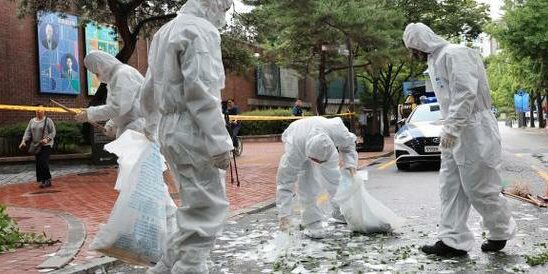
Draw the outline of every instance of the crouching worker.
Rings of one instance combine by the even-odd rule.
[[[312,238],[324,238],[326,233],[322,226],[322,222],[324,218],[322,211],[317,204],[317,198],[322,192],[322,188],[327,191],[334,209],[332,215],[337,222],[346,223],[338,208],[332,201],[337,189],[341,175],[339,168],[339,155],[337,148],[342,155],[344,163],[344,168],[348,169],[353,176],[356,172],[358,156],[356,150],[356,136],[348,131],[341,118],[310,117],[293,122],[284,132],[282,136],[285,152],[281,159],[277,174],[277,198],[276,202],[279,216],[280,231],[288,231],[290,224],[289,220],[292,210],[292,202],[295,182],[297,182],[299,199],[301,204],[301,223],[306,228],[304,234]]]
[[[90,107],[75,116],[75,120],[82,123],[87,122],[108,121],[105,127],[105,135],[112,137],[118,137],[127,129],[132,129],[141,133],[144,125],[144,119],[140,117],[139,90],[144,81],[143,76],[134,68],[121,62],[111,55],[100,51],[93,51],[85,57],[84,62],[87,69],[96,75],[101,82],[107,84],[108,91],[106,104],[100,106]]]

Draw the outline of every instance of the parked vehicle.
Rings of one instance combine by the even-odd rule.
[[[440,135],[442,128],[440,106],[436,103],[430,103],[417,106],[398,131],[395,136],[394,144],[396,163],[398,170],[406,170],[410,169],[412,163],[427,163],[432,164],[439,168],[441,160],[441,153],[439,149]]]

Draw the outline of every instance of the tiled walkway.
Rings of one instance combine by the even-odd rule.
[[[52,210],[71,214],[85,224],[87,235],[84,245],[72,264],[81,264],[86,261],[101,255],[92,251],[88,251],[88,247],[98,230],[100,224],[107,220],[118,193],[113,188],[116,178],[116,168],[88,169],[75,169],[79,173],[62,176],[54,176],[54,187],[42,190],[34,182],[13,184],[0,186],[0,203],[8,206],[10,215],[19,221],[23,231],[45,231],[51,238],[63,240],[66,236],[67,225],[62,219],[42,210]],[[250,208],[257,204],[272,201],[275,197],[276,186],[275,179],[278,162],[283,152],[283,147],[281,143],[247,143],[245,149],[244,154],[238,158],[238,168],[241,185],[239,188],[230,183],[230,172],[227,171],[227,194],[232,212],[239,212],[246,208]],[[39,273],[34,267],[45,261],[48,254],[55,252],[61,244],[57,244],[43,248],[31,248],[19,249],[15,253],[0,254],[0,273]],[[360,158],[378,155],[383,153],[360,153]],[[385,147],[385,152],[392,150],[392,145],[388,143]],[[365,164],[368,160],[360,160],[360,164]],[[175,188],[170,185],[170,192],[174,192]]]

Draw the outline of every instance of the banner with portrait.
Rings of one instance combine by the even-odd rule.
[[[119,44],[117,40],[117,35],[114,29],[108,26],[95,23],[96,22],[91,22],[86,25],[85,30],[85,38],[86,54],[90,53],[91,51],[96,50],[102,51],[108,53],[115,57],[119,50]],[[92,72],[87,71],[87,85],[88,95],[95,95],[96,92],[100,84],[100,82],[96,76]]]
[[[38,41],[39,77],[40,93],[46,93],[65,94],[76,95],[80,94],[79,54],[78,39],[79,35],[78,18],[72,15],[47,12],[37,12],[38,25],[37,32]]]
[[[272,63],[273,64],[264,64],[257,67],[257,95],[268,96],[276,96],[276,97],[280,96],[281,91],[280,82],[280,71],[277,65]]]

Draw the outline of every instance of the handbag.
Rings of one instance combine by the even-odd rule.
[[[28,152],[35,155],[39,153],[40,153],[41,149],[42,149],[42,145],[41,141],[44,137],[47,123],[47,117],[45,117],[44,124],[42,132],[42,135],[39,142],[31,142],[29,146]]]

